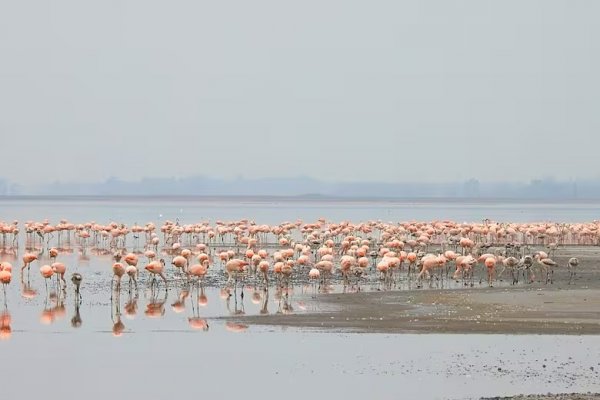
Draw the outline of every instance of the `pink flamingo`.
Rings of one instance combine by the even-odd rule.
[[[554,261],[547,257],[547,254],[543,252],[539,252],[534,255],[535,259],[540,266],[544,273],[546,277],[545,284],[549,283],[547,282],[553,283],[553,275],[554,269],[558,264]]]
[[[312,268],[309,272],[308,276],[312,284],[313,292],[313,297],[316,297],[317,287],[318,282],[320,278],[320,271],[316,268]]]
[[[485,265],[487,269],[488,281],[488,285],[493,288],[493,281],[495,273],[495,269],[497,261],[495,257],[487,257],[484,262]]]
[[[177,256],[173,258],[172,263],[175,267],[179,269],[180,272],[187,272],[186,268],[188,261],[184,256]]]
[[[47,294],[48,292],[48,287],[47,283],[48,279],[51,279],[54,272],[51,266],[49,265],[44,265],[40,267],[40,273],[45,280],[46,288]]]
[[[244,272],[245,268],[249,263],[243,260],[234,258],[226,262],[225,268],[228,275],[227,285],[234,279],[237,285],[238,276]]]
[[[265,284],[268,285],[269,283],[268,276],[269,266],[269,262],[263,259],[263,260],[259,262],[258,267],[259,271],[262,273]]]
[[[125,268],[122,263],[118,262],[117,262],[112,265],[113,274],[113,278],[111,281],[111,290],[113,290],[113,285],[116,278],[117,283],[116,284],[116,290],[119,291],[120,289],[121,281],[122,277],[125,273]]]
[[[128,274],[130,287],[131,287],[132,282],[137,286],[137,280],[138,272],[137,267],[132,265],[128,265],[125,269],[125,273]]]
[[[153,275],[153,279],[152,282],[154,283],[156,275],[159,275],[163,280],[165,284],[165,287],[168,288],[167,284],[167,280],[164,274],[164,265],[165,267],[164,259],[160,259],[160,261],[155,261],[151,262],[145,266],[145,269]]]
[[[138,257],[136,254],[132,253],[127,253],[129,254],[125,255],[124,260],[127,265],[137,267],[138,261]],[[116,260],[117,262],[120,260]]]
[[[0,282],[3,286],[4,294],[4,301],[6,307],[6,286],[11,283],[12,276],[11,271],[3,268],[1,269],[0,270]]]
[[[207,273],[207,268],[208,262],[207,260],[203,262],[205,263],[199,264],[195,264],[190,267],[187,272],[188,276],[189,277],[193,276],[197,279],[197,283],[199,283],[203,280]]]
[[[38,259],[38,257],[36,254],[30,253],[25,253],[22,258],[24,264],[23,265],[21,268],[21,274],[26,267],[27,267],[29,272],[30,265],[32,262]]]
[[[52,248],[50,249],[49,250],[49,256],[52,261],[56,261],[55,260],[59,253],[57,249],[56,248]]]

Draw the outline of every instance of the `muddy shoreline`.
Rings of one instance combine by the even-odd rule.
[[[248,316],[233,318],[247,324],[283,326],[377,333],[484,333],[507,334],[600,334],[600,289],[565,289],[509,288],[505,289],[401,291],[319,295],[317,300],[330,306],[335,310],[305,314]]]
[[[600,399],[600,393],[588,393],[584,394],[580,393],[566,393],[562,394],[556,394],[534,395],[523,395],[504,397],[485,397],[480,400],[595,400]]]
[[[348,332],[391,333],[479,333],[502,334],[548,334],[593,335],[600,334],[600,247],[569,247],[560,249],[554,259],[561,265],[565,265],[569,257],[579,257],[581,264],[576,279],[571,282],[565,268],[555,269],[552,285],[539,282],[492,288],[481,287],[458,289],[396,290],[371,292],[318,294],[307,303],[314,303],[318,312],[225,317],[248,325],[277,326],[324,330],[342,330]]]

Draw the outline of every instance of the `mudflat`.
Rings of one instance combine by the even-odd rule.
[[[466,287],[462,289],[419,289],[348,293],[320,293],[312,300],[320,311],[307,313],[258,315],[241,317],[246,324],[274,325],[358,332],[399,333],[484,333],[507,334],[600,334],[600,253],[597,247],[562,248],[556,259],[560,265],[565,265],[569,257],[577,256],[583,261],[577,276],[572,281],[564,267],[554,272],[553,283],[538,282],[496,287]]]
[[[243,318],[246,323],[264,325],[275,325],[365,332],[396,333],[447,333],[546,334],[600,334],[600,289],[567,289],[511,288],[507,289],[405,291],[401,292],[378,292],[320,295],[319,301],[333,306],[330,311],[306,314],[284,315],[250,316]]]

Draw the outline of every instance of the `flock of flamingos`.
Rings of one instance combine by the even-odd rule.
[[[480,223],[461,223],[446,221],[396,223],[377,221],[354,223],[347,221],[333,222],[322,219],[309,223],[299,221],[264,226],[245,219],[240,221],[187,224],[169,220],[159,227],[152,223],[130,226],[115,222],[104,225],[93,222],[76,224],[63,220],[54,225],[47,220],[39,222],[0,222],[0,261],[0,281],[3,285],[6,306],[6,286],[12,282],[13,264],[18,261],[20,235],[24,235],[26,247],[18,269],[23,287],[30,287],[30,270],[35,264],[46,284],[47,295],[49,281],[64,291],[67,286],[66,274],[68,266],[60,260],[62,254],[76,246],[82,254],[110,255],[114,261],[108,271],[112,272],[111,296],[120,291],[122,279],[128,279],[129,289],[137,289],[140,276],[155,290],[162,280],[166,293],[170,281],[183,281],[198,288],[212,278],[228,277],[223,288],[229,297],[239,283],[252,282],[266,289],[272,284],[285,289],[295,282],[311,282],[313,297],[328,290],[332,281],[360,290],[361,283],[377,280],[385,287],[391,287],[401,280],[413,282],[418,289],[425,282],[453,280],[470,287],[485,280],[490,287],[505,276],[515,284],[522,282],[533,283],[536,279],[544,284],[552,283],[555,268],[568,269],[571,280],[575,275],[580,260],[571,257],[563,266],[551,259],[558,246],[575,245],[598,245],[600,238],[600,222],[569,224],[547,223],[501,223],[485,220]],[[81,299],[80,287],[85,278],[77,271],[70,276],[77,298]],[[0,316],[0,335],[7,322]],[[198,318],[200,328],[208,328],[206,322]],[[120,320],[112,331],[119,332]]]

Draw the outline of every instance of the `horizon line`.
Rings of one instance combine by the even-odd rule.
[[[310,194],[292,195],[254,195],[234,194],[214,195],[182,194],[178,195],[164,194],[100,194],[96,195],[80,194],[44,194],[40,195],[32,194],[8,195],[0,195],[0,201],[21,200],[68,200],[72,199],[107,200],[120,199],[124,200],[147,199],[163,199],[184,201],[197,199],[204,200],[234,200],[267,201],[271,200],[286,201],[313,201],[368,202],[437,203],[543,203],[559,203],[570,202],[579,203],[596,202],[600,203],[600,197],[579,198],[565,197],[514,197],[482,196],[365,196],[343,195]]]

